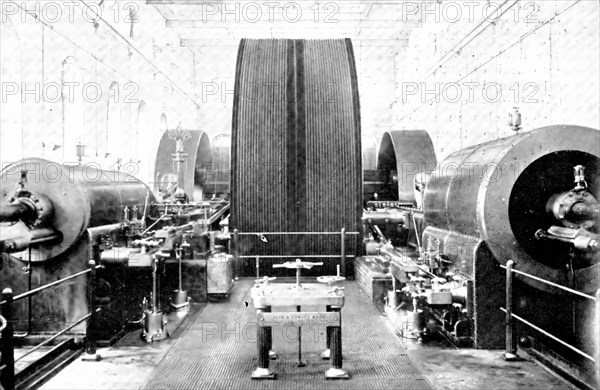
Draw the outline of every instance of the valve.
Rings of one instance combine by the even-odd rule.
[[[522,122],[522,116],[520,112],[519,111],[518,107],[513,107],[513,111],[509,113],[508,123],[507,124],[513,131],[518,132],[522,127],[521,128]]]
[[[323,262],[304,262],[299,259],[295,259],[297,260],[294,262],[289,261],[282,264],[273,264],[273,268],[279,268],[300,269],[310,269],[314,266],[319,266],[323,265]]]
[[[575,187],[571,190],[557,193],[550,197],[546,205],[546,211],[565,227],[572,229],[583,228],[588,229],[593,227],[600,216],[600,206],[595,198],[587,189],[587,183],[585,179],[585,167],[577,164],[574,168],[574,177]]]
[[[289,261],[285,263],[281,264],[273,264],[273,268],[281,268],[296,269],[296,281],[295,288],[300,289],[302,288],[300,283],[301,271],[303,269],[310,269],[314,266],[319,266],[323,265],[323,262],[303,262],[299,259],[295,259],[297,260],[294,262]]]
[[[329,287],[330,286],[335,283],[337,283],[346,280],[346,278],[342,276],[340,276],[340,266],[338,263],[337,267],[337,271],[336,275],[321,276],[317,277],[317,281],[321,283],[327,283]]]
[[[345,289],[345,287],[341,287],[336,286],[336,287],[332,288],[334,289],[328,290],[328,294],[336,294],[341,291]]]
[[[346,278],[341,276],[329,275],[325,276],[321,276],[317,277],[317,281],[321,283],[325,283],[329,285],[340,282],[346,280]]]
[[[587,183],[585,180],[585,167],[581,165],[576,165],[574,168],[574,181],[576,185],[575,185],[574,189],[575,191],[579,191],[587,189]]]
[[[255,287],[264,287],[268,286],[270,281],[275,280],[276,280],[276,277],[272,277],[264,276],[263,278],[255,280]]]

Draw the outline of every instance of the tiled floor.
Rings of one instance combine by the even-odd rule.
[[[97,352],[101,357],[101,361],[90,361],[90,356],[83,354],[66,368],[40,388],[61,390],[76,389],[108,389],[115,390],[140,388],[166,354],[171,348],[173,344],[189,323],[195,321],[206,305],[192,305],[192,309],[187,319],[182,324],[180,318],[174,315],[170,315],[166,329],[172,337],[161,342],[147,344],[140,339],[141,330],[137,330],[127,335],[110,348],[99,348]]]
[[[146,384],[145,389],[256,389],[332,390],[371,389],[431,389],[430,385],[407,356],[405,349],[385,320],[361,292],[356,282],[345,282],[345,302],[342,313],[343,366],[350,376],[350,380],[325,380],[325,374],[332,362],[321,359],[320,354],[326,347],[326,328],[313,323],[302,328],[302,358],[306,365],[298,367],[298,342],[296,325],[288,322],[283,322],[273,327],[273,348],[280,356],[269,364],[278,380],[257,381],[251,379],[251,374],[257,366],[256,313],[250,293],[253,282],[247,280],[238,284],[230,302],[207,307],[199,320],[187,330],[161,362]],[[272,312],[296,312],[296,306],[273,306]],[[325,306],[303,305],[301,310],[308,312],[325,311]],[[286,283],[287,291],[295,295],[299,291],[292,288],[293,283]],[[313,284],[302,284],[307,289],[316,288]]]
[[[504,351],[466,348],[458,349],[441,337],[437,340],[422,344],[413,338],[403,338],[403,342],[410,358],[419,368],[435,389],[554,389],[575,389],[571,385],[536,362],[524,352],[520,351],[519,355],[524,360],[516,362],[508,362],[504,360]],[[385,313],[391,325],[402,335],[402,325],[407,322],[406,312],[398,311],[386,311]]]
[[[494,350],[456,349],[443,342],[434,342],[427,344],[418,344],[415,340],[403,339],[400,335],[400,325],[405,322],[400,312],[387,314],[388,320],[382,321],[390,330],[389,334],[398,339],[393,342],[404,349],[411,363],[434,389],[567,389],[569,385],[530,359],[514,363],[504,362],[502,351]],[[138,332],[129,335],[110,348],[98,350],[103,358],[101,362],[86,362],[79,358],[42,387],[42,389],[139,389],[145,384],[147,388],[152,388],[148,381],[156,374],[156,370],[178,340],[190,327],[203,323],[202,307],[195,307],[196,314],[191,314],[189,318],[169,340],[153,344],[146,344],[140,341]],[[203,382],[213,388],[232,387],[223,377],[223,381],[214,380]],[[374,353],[369,359],[377,359],[377,365],[393,364],[382,360]],[[219,304],[224,308],[226,303],[211,303],[213,310],[220,310]],[[239,283],[234,289],[246,288],[243,283]],[[363,295],[356,287],[354,294]],[[298,387],[306,387],[302,383],[298,383]],[[240,304],[240,309],[246,305]],[[165,389],[164,383],[160,386]]]

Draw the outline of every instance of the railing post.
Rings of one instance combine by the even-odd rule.
[[[346,276],[346,250],[345,246],[346,230],[347,229],[343,228],[341,230],[341,259],[340,263],[341,267],[341,276]]]
[[[2,308],[2,315],[6,321],[6,326],[2,331],[2,341],[0,365],[3,367],[0,376],[0,383],[5,390],[13,390],[15,386],[14,355],[14,332],[13,325],[14,321],[13,292],[11,288],[5,288],[2,292],[3,300],[7,302]]]
[[[513,271],[514,261],[510,260],[506,263],[506,315],[505,319],[506,331],[506,347],[505,360],[510,361],[518,360],[517,352],[517,348],[514,330],[515,325],[514,320],[512,317],[513,305]]]
[[[90,355],[96,354],[96,317],[95,297],[96,273],[96,263],[93,259],[89,260],[88,264],[90,268],[90,273],[88,281],[88,299],[89,305],[90,317],[87,324],[86,333],[86,353]]]
[[[596,353],[595,357],[596,377],[597,382],[596,387],[600,390],[600,329],[597,329],[596,336]],[[599,324],[600,322],[600,289],[595,293],[596,303],[596,323]]]

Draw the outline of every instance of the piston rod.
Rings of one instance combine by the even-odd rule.
[[[573,205],[570,210],[570,214],[571,214],[577,217],[588,219],[597,219],[600,215],[600,205],[596,204],[594,205],[582,203],[577,202]]]

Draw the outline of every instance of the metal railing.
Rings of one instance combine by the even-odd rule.
[[[15,387],[15,363],[19,361],[68,332],[85,321],[89,321],[86,328],[86,348],[88,353],[95,353],[96,349],[94,335],[92,331],[96,314],[101,310],[94,307],[94,294],[95,288],[96,270],[103,267],[97,264],[93,260],[88,262],[89,268],[85,270],[36,288],[15,296],[11,288],[5,288],[2,292],[2,301],[0,301],[1,317],[5,319],[1,333],[0,383],[5,390],[13,390]],[[15,315],[14,302],[28,298],[41,292],[90,273],[87,290],[90,312],[67,327],[37,345],[22,355],[16,360],[14,356],[14,329]]]
[[[600,290],[597,291],[595,296],[590,295],[568,287],[560,285],[536,276],[514,269],[514,261],[510,260],[504,265],[499,266],[506,270],[506,308],[499,308],[505,313],[506,325],[506,357],[516,357],[517,349],[517,341],[515,335],[515,320],[519,321],[549,338],[582,356],[595,364],[596,368],[596,372],[597,388],[600,389],[600,335],[596,335],[595,346],[596,356],[594,357],[559,338],[545,330],[518,315],[513,313],[514,306],[513,291],[513,275],[517,274],[559,289],[569,293],[595,302],[596,320],[600,322]]]
[[[340,258],[341,275],[346,277],[346,257],[355,257],[355,255],[348,255],[346,252],[346,245],[345,243],[347,235],[360,235],[360,232],[346,232],[346,228],[342,228],[339,232],[239,232],[238,229],[234,229],[232,242],[233,246],[234,266],[237,268],[240,259],[249,258],[256,258],[256,278],[260,277],[260,259],[263,258],[267,259],[278,258]],[[239,255],[239,236],[257,236],[262,239],[267,235],[340,235],[340,255],[311,255],[307,254],[287,255]]]

